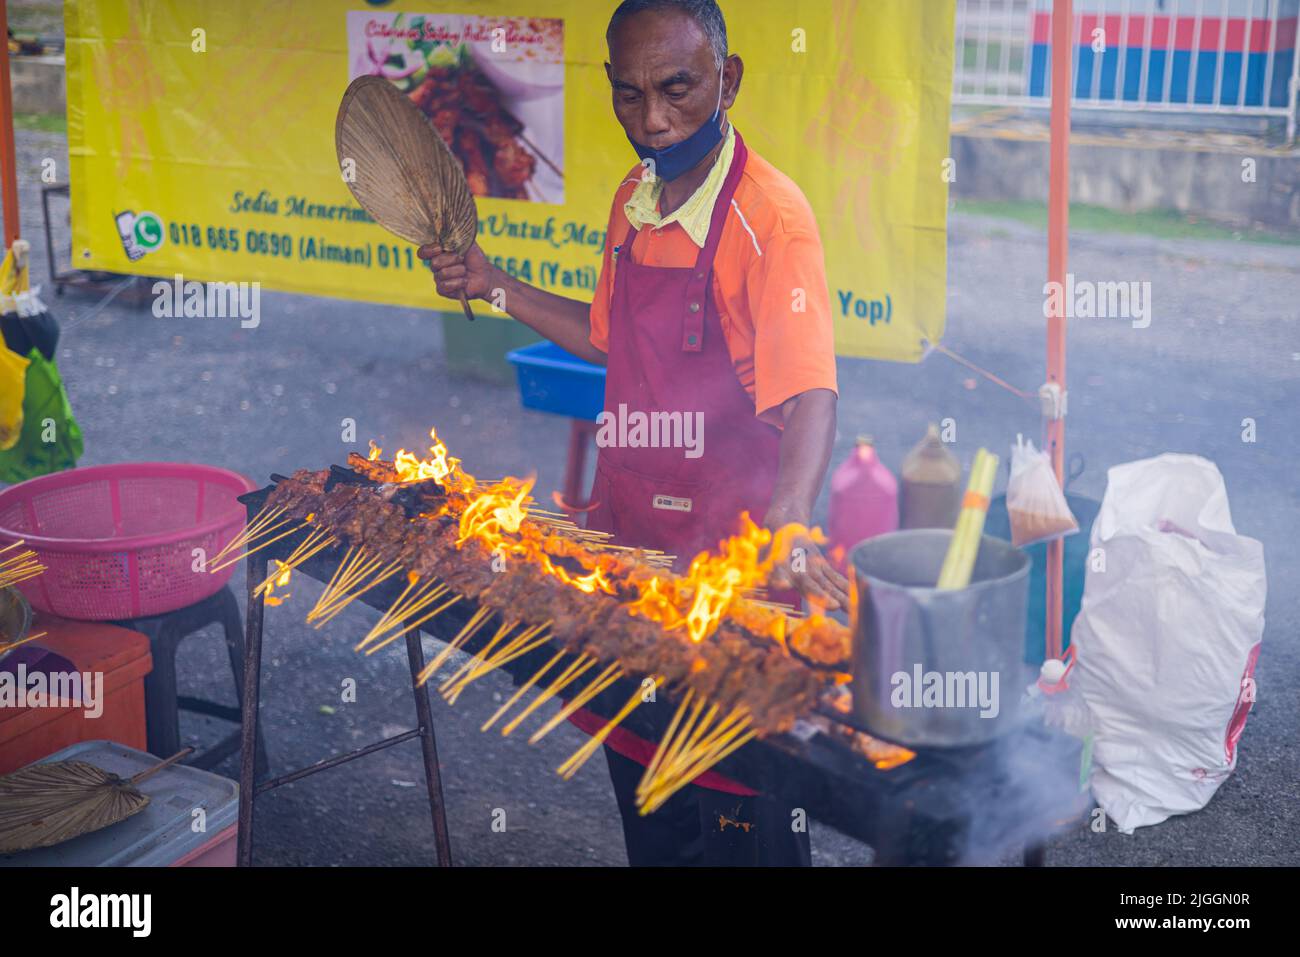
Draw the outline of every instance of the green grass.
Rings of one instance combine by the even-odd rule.
[[[1070,229],[1153,236],[1157,238],[1255,242],[1284,245],[1300,245],[1300,233],[1260,229],[1236,229],[1171,210],[1160,210],[1126,213],[1084,204],[1072,204],[1070,210]],[[954,206],[957,212],[1011,220],[1044,228],[1048,225],[1046,203],[1028,201],[956,200]]]
[[[14,117],[14,129],[33,130],[43,132],[67,133],[66,116],[62,114],[51,114],[17,113]]]

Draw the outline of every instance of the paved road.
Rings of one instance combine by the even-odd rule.
[[[1070,450],[1084,453],[1088,469],[1072,490],[1100,499],[1108,466],[1172,450],[1199,453],[1215,461],[1225,474],[1238,529],[1265,544],[1270,579],[1266,638],[1258,672],[1260,698],[1242,740],[1240,766],[1204,811],[1127,836],[1079,831],[1052,842],[1050,864],[1300,864],[1296,687],[1300,684],[1300,527],[1294,415],[1300,398],[1300,259],[1293,248],[1079,234],[1072,239],[1072,270],[1082,279],[1151,281],[1154,313],[1146,330],[1118,320],[1079,320],[1070,329]],[[86,441],[85,465],[131,459],[192,459],[220,464],[256,477],[344,460],[340,421],[355,418],[361,446],[371,436],[386,447],[417,447],[432,423],[471,469],[496,474],[536,471],[542,495],[559,485],[565,427],[560,420],[520,410],[512,390],[466,379],[444,361],[440,323],[426,312],[265,293],[261,327],[245,331],[229,320],[157,320],[143,307],[48,296],[66,324],[59,359]],[[456,858],[470,864],[618,864],[624,861],[617,811],[599,757],[567,785],[551,772],[582,740],[566,726],[535,747],[477,731],[509,686],[503,678],[466,694],[454,709],[435,702]],[[409,725],[413,714],[400,651],[360,659],[350,648],[374,616],[354,607],[319,633],[305,628],[299,612],[318,587],[300,578],[289,606],[269,610],[264,692],[271,754],[277,767],[297,766]],[[277,792],[260,803],[259,864],[427,864],[432,860],[427,809],[417,784],[419,750],[411,743]],[[948,346],[1022,388],[1034,390],[1042,377],[1044,238],[1038,229],[955,215],[950,233]],[[964,461],[981,445],[1003,451],[1018,431],[1036,435],[1038,416],[1027,404],[939,354],[916,366],[842,359],[838,462],[860,432],[872,432],[886,461],[894,466],[932,420],[953,417]],[[233,687],[216,637],[191,641],[179,656],[185,690],[233,701]],[[38,160],[67,150],[60,136],[19,133],[24,232],[39,235]],[[826,828],[814,828],[816,864],[866,864],[870,850]],[[199,745],[225,730],[206,719],[185,717],[182,730]],[[340,682],[355,677],[361,694],[356,704],[339,703]],[[1257,442],[1242,442],[1242,419],[1257,421]],[[506,812],[506,833],[491,830],[495,809]],[[43,250],[36,250],[35,277],[46,276]]]

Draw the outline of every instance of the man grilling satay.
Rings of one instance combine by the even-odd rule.
[[[534,288],[493,267],[476,244],[462,258],[423,246],[441,296],[485,298],[502,289],[508,313],[571,353],[607,368],[606,411],[677,412],[703,424],[703,440],[691,449],[601,445],[588,526],[612,532],[620,542],[664,550],[684,561],[736,531],[742,511],[774,530],[790,522],[807,525],[828,464],[835,432],[837,392],[832,319],[818,228],[806,198],[791,180],[751,150],[728,119],[745,71],[741,57],[728,54],[725,22],[715,0],[625,0],[614,12],[607,31],[613,110],[642,161],[616,185],[599,283],[591,305]],[[793,828],[791,809],[710,771],[644,818],[635,809],[635,789],[655,745],[617,727],[607,740],[606,752],[632,864],[808,864],[808,833]],[[810,540],[802,537],[771,580],[830,608],[847,606],[847,584]],[[590,734],[603,726],[603,720],[584,709],[572,719]]]

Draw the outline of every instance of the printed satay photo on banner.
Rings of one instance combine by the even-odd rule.
[[[385,232],[354,201],[334,152],[334,116],[344,89],[357,75],[380,74],[411,98],[460,159],[478,207],[480,246],[500,267],[538,287],[576,298],[592,297],[605,248],[610,196],[637,161],[611,111],[604,26],[616,3],[599,0],[421,0],[398,8],[349,0],[305,0],[267,4],[250,0],[69,0],[66,6],[68,115],[75,266],[138,275],[257,282],[276,290],[454,311],[457,304],[438,297],[414,247]],[[731,117],[752,147],[795,181],[813,207],[824,247],[838,354],[918,362],[925,342],[941,340],[945,315],[948,124],[953,54],[953,0],[805,0],[725,0],[731,49],[745,61],[743,84]],[[461,120],[465,101],[473,104],[474,122]]]

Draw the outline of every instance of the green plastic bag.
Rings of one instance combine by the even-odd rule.
[[[69,401],[56,366],[33,347],[28,356],[29,364],[26,375],[26,390],[23,402],[23,424],[17,444],[8,450],[0,452],[0,482],[13,483],[74,467],[84,450],[82,433],[73,416]]]

